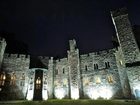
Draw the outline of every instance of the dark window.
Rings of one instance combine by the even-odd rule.
[[[110,64],[111,63],[107,62],[108,68],[110,68]]]
[[[86,64],[85,67],[85,71],[88,71],[88,68]]]
[[[98,64],[94,64],[94,69],[98,69]]]
[[[109,62],[105,62],[105,66],[106,68],[110,68],[110,66]]]
[[[63,74],[65,74],[65,68],[63,68]]]

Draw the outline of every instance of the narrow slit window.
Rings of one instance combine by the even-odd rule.
[[[63,74],[65,74],[65,68],[63,68]]]
[[[14,72],[11,76],[10,86],[11,85],[15,85],[16,83],[16,76]]]
[[[85,71],[88,71],[88,68],[86,64],[85,67]]]
[[[105,62],[105,68],[108,68],[107,62]]]
[[[111,63],[107,62],[108,68],[110,68],[110,64]]]

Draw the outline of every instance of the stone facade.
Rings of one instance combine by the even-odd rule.
[[[76,40],[70,40],[69,42],[70,48],[67,52],[67,58],[55,59],[52,57],[45,57],[39,56],[38,59],[43,66],[31,67],[31,59],[29,55],[8,54],[4,54],[6,43],[3,39],[0,44],[1,48],[0,63],[2,63],[1,69],[0,84],[0,99],[3,100],[3,97],[8,100],[17,99],[26,99],[30,100],[37,99],[41,99],[46,100],[50,98],[59,98],[57,99],[68,98],[74,99],[85,98],[97,99],[99,98],[106,99],[127,98],[140,99],[140,70],[139,72],[140,66],[140,53],[135,39],[132,30],[131,25],[129,21],[127,12],[125,8],[123,8],[116,11],[112,11],[111,14],[112,18],[116,31],[117,39],[118,37],[119,46],[116,50],[116,48],[85,54],[80,55],[79,50],[76,45]]]

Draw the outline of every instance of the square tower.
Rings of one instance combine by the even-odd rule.
[[[136,42],[132,29],[132,27],[128,17],[128,12],[126,8],[122,8],[111,12],[112,19],[114,24],[118,40],[122,54],[124,58],[125,64],[129,63],[133,63],[139,61],[140,61],[140,55],[137,43]]]

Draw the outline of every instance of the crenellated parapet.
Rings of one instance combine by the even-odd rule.
[[[18,54],[10,54],[6,53],[5,55],[4,53],[3,65],[2,63],[3,70],[12,72],[17,71],[25,71],[29,69],[30,63],[30,55]]]
[[[5,53],[4,56],[4,58],[13,59],[18,59],[16,58],[25,59],[30,59],[30,55],[18,54],[13,54]]]
[[[95,52],[87,54],[80,55],[80,64],[82,72],[85,72],[85,70],[90,71],[94,71],[92,70],[98,69],[107,68],[107,66],[111,66],[113,68],[117,68],[115,56],[115,52],[118,50],[114,49],[108,49],[110,50],[105,50],[97,52]]]
[[[124,15],[128,14],[128,11],[126,7],[118,9],[117,10],[111,11],[112,16],[115,17],[122,15]]]

